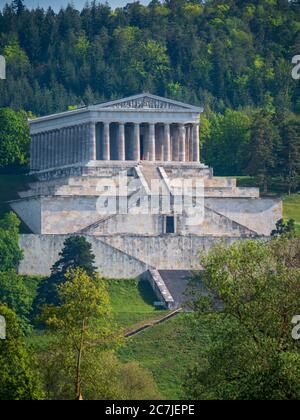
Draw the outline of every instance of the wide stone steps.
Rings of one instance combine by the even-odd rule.
[[[153,165],[146,164],[142,164],[141,168],[142,172],[150,190],[151,190],[151,185],[153,181],[161,181],[161,179],[162,179],[157,167],[156,166],[152,164]]]

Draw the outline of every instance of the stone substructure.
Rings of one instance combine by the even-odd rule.
[[[277,220],[282,217],[282,206],[280,200],[268,198],[260,199],[258,190],[254,188],[238,188],[233,178],[213,178],[211,170],[199,163],[186,163],[179,166],[175,163],[151,164],[146,162],[132,163],[91,162],[89,165],[63,168],[39,174],[28,190],[20,193],[21,199],[11,203],[12,207],[32,231],[33,235],[22,235],[21,246],[24,251],[24,258],[19,270],[21,274],[40,275],[48,275],[62,248],[64,240],[71,234],[83,235],[92,243],[98,269],[103,276],[111,278],[124,278],[140,277],[149,281],[159,299],[167,307],[172,309],[177,306],[172,300],[172,290],[165,289],[155,270],[200,270],[199,251],[208,252],[211,247],[221,240],[229,245],[238,240],[250,238],[267,238],[274,227]],[[203,185],[203,218],[196,220],[185,211],[179,212],[176,206],[178,185],[185,179],[190,179]],[[163,197],[169,198],[169,209],[163,208],[156,190],[150,184],[153,179],[161,182]],[[123,213],[107,214],[101,213],[105,208],[105,203],[115,199],[118,207],[123,207]],[[116,197],[115,186],[120,187],[120,172],[126,175],[126,188],[121,195]],[[159,203],[153,215],[150,211],[154,201]],[[171,219],[171,229],[168,225]]]
[[[32,275],[48,275],[62,248],[65,240],[69,235],[83,235],[91,242],[99,271],[104,277],[119,278],[141,277],[149,280],[160,301],[170,308],[176,307],[172,294],[160,276],[159,270],[197,270],[201,268],[199,262],[199,251],[208,252],[220,239],[230,246],[234,241],[250,238],[268,238],[276,223],[282,216],[282,202],[273,198],[260,198],[258,188],[238,188],[234,178],[215,178],[211,169],[199,162],[199,108],[147,94],[47,117],[31,121],[32,150],[31,157],[31,173],[35,175],[36,181],[29,184],[28,190],[19,193],[20,199],[9,203],[31,231],[33,235],[23,235],[20,242],[25,255],[19,269],[20,273]]]
[[[29,189],[20,193],[20,199],[10,203],[12,207],[34,234],[53,234],[57,235],[74,234],[82,234],[96,236],[105,236],[112,244],[126,242],[126,237],[132,235],[145,237],[155,243],[155,238],[160,237],[168,244],[174,236],[193,236],[242,237],[269,236],[277,221],[282,215],[282,205],[280,200],[272,198],[260,198],[258,188],[240,188],[236,186],[236,180],[232,178],[214,178],[210,169],[199,163],[186,163],[179,166],[175,163],[123,162],[92,162],[86,165],[62,168],[37,174],[37,181],[29,185]],[[178,186],[183,185],[186,180],[201,185],[203,197],[197,198],[200,216],[198,221],[181,204],[182,192]],[[112,213],[105,207],[116,202]],[[187,197],[195,201],[192,191],[187,191]],[[167,225],[171,218],[171,231]],[[156,189],[157,182],[161,190]]]

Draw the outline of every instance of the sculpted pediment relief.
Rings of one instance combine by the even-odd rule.
[[[202,111],[202,109],[195,107],[191,105],[149,94],[143,94],[126,98],[97,105],[96,107],[99,109],[123,109],[150,110],[155,109],[159,110],[194,111]]]
[[[159,100],[157,100],[146,96],[142,98],[129,100],[115,104],[109,107],[120,109],[168,109],[172,110],[176,109],[180,110],[181,109],[187,109],[165,101]]]

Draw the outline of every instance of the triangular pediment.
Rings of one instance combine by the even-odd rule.
[[[118,100],[108,102],[94,106],[98,109],[126,109],[130,110],[131,109],[136,110],[140,109],[147,110],[164,110],[185,111],[202,112],[202,109],[188,104],[183,103],[173,100],[162,97],[157,96],[150,94],[147,93],[133,96]]]

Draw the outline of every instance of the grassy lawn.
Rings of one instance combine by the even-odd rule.
[[[203,335],[199,334],[196,341],[191,339],[192,329],[192,316],[188,314],[182,314],[164,323],[155,326],[131,338],[125,339],[123,346],[117,351],[122,362],[137,361],[152,372],[162,397],[168,399],[178,399],[182,397],[181,385],[187,368],[196,357],[198,345],[203,345]],[[143,321],[163,316],[167,311],[157,310],[152,304],[157,300],[149,284],[132,279],[127,280],[107,280],[112,306],[116,321],[123,328],[132,326]],[[31,337],[27,338],[27,342],[38,352],[47,350],[54,338],[54,337],[41,331],[35,330]],[[34,287],[36,279],[32,278],[25,280],[34,296]]]
[[[193,314],[180,314],[166,322],[154,326],[132,337],[125,340],[124,345],[117,351],[120,358],[123,362],[136,361],[152,372],[161,394],[163,398],[176,400],[184,397],[182,387],[187,368],[197,360],[198,349],[207,345],[207,337],[205,329],[199,331],[197,335],[193,334]],[[156,308],[154,304],[157,299],[148,283],[133,279],[127,280],[107,280],[107,284],[115,319],[118,325],[124,329],[161,317],[168,312]],[[17,198],[17,192],[24,188],[29,179],[21,175],[0,175],[0,217],[8,208],[4,201],[11,200]],[[282,192],[271,190],[272,195],[282,195],[284,207],[284,218],[287,220],[293,218],[296,223],[297,231],[300,235],[300,193],[288,196]],[[38,352],[47,349],[54,337],[40,331],[35,331],[27,340]],[[39,278],[24,278],[33,298]],[[253,179],[246,177],[238,178],[238,186],[255,186]]]
[[[149,283],[147,282],[140,282],[134,279],[130,279],[128,280],[107,280],[111,303],[116,321],[121,327],[130,327],[143,321],[152,320],[161,317],[168,312],[156,308],[154,305],[157,299]]]
[[[118,326],[124,330],[128,328],[133,327],[149,320],[153,320],[161,317],[169,311],[157,309],[154,305],[157,299],[148,282],[140,282],[135,279],[129,279],[127,280],[107,280],[107,283],[110,296],[114,319]],[[39,349],[46,349],[52,337],[39,330],[35,330],[30,338],[28,338],[28,342]],[[25,278],[24,280],[34,298],[35,293],[35,289],[38,283],[37,279],[33,278]]]
[[[295,221],[296,225],[296,231],[300,236],[300,193],[296,194],[294,194],[290,196],[287,195],[283,197],[283,206],[284,210],[283,214],[285,219],[287,220],[292,219]]]
[[[199,346],[205,346],[205,331],[200,331],[196,338],[193,334],[192,336],[193,324],[193,314],[183,313],[161,324],[159,324],[126,340],[125,344],[118,352],[121,359],[125,362],[136,360],[144,367],[148,369],[152,372],[161,394],[166,399],[183,399],[182,384],[188,368],[196,359]]]

